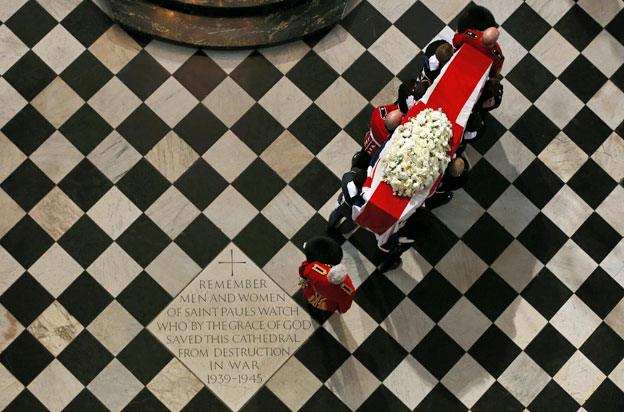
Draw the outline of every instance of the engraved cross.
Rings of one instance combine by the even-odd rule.
[[[245,264],[248,262],[244,261],[234,261],[233,256],[233,249],[231,249],[230,252],[231,257],[229,261],[218,261],[218,264],[230,264],[231,266],[231,276],[234,276],[234,265],[237,264]]]

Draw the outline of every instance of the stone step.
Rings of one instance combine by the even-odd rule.
[[[110,0],[114,18],[119,24],[132,30],[155,37],[202,47],[230,48],[251,47],[280,43],[310,34],[331,26],[338,22],[353,3],[353,0],[246,0],[161,0],[157,1],[143,0]],[[244,3],[257,5],[254,10],[247,8],[247,12],[241,13],[240,5]],[[217,11],[208,3],[225,5]],[[225,3],[237,4],[238,7],[227,8]],[[191,6],[192,10],[184,8]]]
[[[161,0],[161,3],[181,3],[179,4],[195,7],[200,7],[222,9],[249,9],[291,2],[293,0],[173,0],[163,1]]]

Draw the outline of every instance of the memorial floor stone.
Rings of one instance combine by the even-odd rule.
[[[316,329],[317,325],[308,314],[280,287],[234,245],[230,245],[219,254],[147,327],[163,344],[230,408],[236,411],[242,407],[296,351]]]

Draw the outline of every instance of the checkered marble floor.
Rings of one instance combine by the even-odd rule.
[[[467,0],[367,0],[341,24],[324,34],[278,47],[241,51],[196,50],[129,35],[109,20],[105,0],[1,0],[0,13],[0,408],[9,411],[223,411],[228,409],[143,328],[231,241],[300,302],[295,272],[304,239],[323,231],[342,174],[363,136],[372,106],[392,101],[400,80],[415,76],[418,52],[437,35],[448,35]],[[450,204],[422,217],[420,238],[400,269],[384,275],[376,272],[375,246],[370,234],[358,230],[342,244],[358,291],[353,308],[344,316],[313,316],[323,325],[245,407],[243,411],[484,411],[612,412],[624,410],[624,188],[618,184],[624,174],[624,3],[618,0],[483,0],[501,24],[501,44],[506,55],[503,105],[489,117],[487,136],[468,152],[474,168],[469,183]]]

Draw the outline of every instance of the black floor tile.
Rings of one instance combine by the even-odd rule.
[[[438,412],[442,411],[447,412],[465,412],[469,409],[447,389],[442,384],[438,384],[434,388],[421,402],[414,410],[414,412]]]
[[[54,241],[30,216],[26,215],[7,233],[0,240],[0,245],[10,253],[24,268],[28,268],[42,256],[54,242]]]
[[[566,235],[542,213],[539,213],[527,227],[523,230],[518,239],[532,254],[545,264],[554,256],[568,239]]]
[[[105,412],[109,410],[88,390],[84,388],[63,410],[63,412],[81,412],[85,411],[94,412]]]
[[[52,69],[32,51],[28,51],[25,55],[20,58],[12,67],[3,74],[4,79],[8,81],[14,89],[18,91],[26,100],[31,100],[39,94],[56,76]],[[33,0],[31,3],[35,3]]]
[[[4,410],[4,412],[49,412],[49,410],[29,391],[25,388]]]
[[[620,301],[624,296],[624,288],[599,266],[585,281],[575,293],[579,297],[597,314],[604,319]]]
[[[407,356],[408,352],[387,333],[381,327],[377,327],[358,348],[353,354],[359,361],[381,381],[387,378],[403,359]],[[383,354],[383,359],[378,355]]]
[[[371,54],[365,51],[343,74],[343,78],[347,80],[358,92],[368,100],[372,100],[387,84],[393,78],[393,74]],[[366,27],[366,31],[370,33],[370,27]]]
[[[240,86],[256,100],[258,100],[279,81],[282,75],[267,59],[258,52],[254,51],[230,73],[230,77],[236,81]]]
[[[284,412],[288,412],[289,408],[276,396],[269,390],[265,387],[262,387],[254,396],[240,411],[243,412],[267,411]]]
[[[301,90],[311,99],[314,100],[320,96],[335,80],[338,76],[338,73],[313,51],[309,51],[287,74],[287,77]]]
[[[580,405],[552,379],[541,392],[537,396],[529,406],[529,410],[532,412],[551,412],[555,411],[560,412],[577,412]]]
[[[607,80],[606,76],[591,63],[586,57],[581,54],[560,74],[559,79],[571,91],[584,102],[588,102]]]
[[[442,379],[464,354],[464,350],[438,326],[435,326],[412,351],[411,354],[431,373],[438,379]]]
[[[113,23],[109,17],[93,2],[82,2],[70,13],[62,20],[62,25],[87,48],[101,36]]]
[[[367,2],[362,2],[359,6],[354,9],[340,24],[356,39],[366,48],[370,47],[387,29],[391,24],[376,8]]]
[[[70,343],[58,357],[59,361],[85,386],[105,368],[113,358],[113,357],[103,345],[85,329]]]
[[[547,69],[535,58],[530,54],[528,54],[505,76],[518,90],[532,102],[535,102],[539,97],[556,79],[554,75]]]
[[[516,297],[517,293],[497,274],[492,269],[488,269],[481,276],[470,288],[466,293],[466,297],[493,322],[502,314]]]
[[[32,154],[55,130],[53,126],[33,107],[30,104],[25,107],[3,126],[1,131],[23,152],[27,155]]]
[[[122,412],[167,412],[170,410],[160,402],[148,388],[143,388],[122,410]]]
[[[317,159],[313,159],[290,183],[293,189],[313,207],[317,210],[321,208],[338,190],[340,186],[340,180],[321,162]]]
[[[433,268],[415,287],[408,295],[410,299],[432,319],[437,322],[454,306],[461,296],[461,294],[456,288]]]
[[[113,298],[98,282],[85,272],[78,277],[57,299],[67,310],[72,315],[86,327],[109,305]]]
[[[200,267],[204,267],[218,255],[228,242],[228,238],[207,218],[202,213],[193,221],[187,227],[175,240],[176,244],[182,248]]]
[[[551,27],[542,17],[527,4],[523,2],[502,25],[505,30],[527,50],[531,50],[535,44],[537,44],[550,29]]]
[[[340,127],[317,106],[312,104],[290,125],[289,130],[294,136],[314,154],[318,154],[340,131]]]
[[[564,185],[563,181],[554,173],[539,159],[535,159],[522,173],[514,182],[514,186],[520,190],[524,195],[540,209],[547,205],[550,201]]]
[[[590,156],[602,145],[613,131],[595,114],[588,107],[583,107],[564,129],[564,133]]]
[[[30,274],[26,272],[19,277],[0,297],[0,302],[24,327],[28,327],[54,300],[54,297],[49,294]]]
[[[45,173],[40,170],[30,159],[27,159],[9,176],[0,184],[0,186],[23,210],[28,211],[34,207],[48,192],[54,188],[54,184]]]
[[[211,392],[207,388],[203,387],[184,407],[181,411],[184,412],[203,412],[207,410],[214,412],[230,412],[230,409],[226,406]]]
[[[544,148],[552,141],[559,132],[558,127],[553,123],[540,111],[535,106],[531,106],[514,124],[510,130],[521,142],[535,154],[539,155]]]
[[[500,412],[523,412],[525,409],[523,405],[499,383],[496,381],[472,407],[470,411],[477,412],[491,412],[495,411]]]
[[[37,44],[56,24],[56,20],[36,1],[26,1],[24,5],[11,16],[5,23],[27,46],[31,48]]]
[[[213,60],[203,53],[198,51],[185,62],[174,74],[175,78],[200,101],[204,99],[211,92],[226,78],[226,74]]]
[[[175,127],[174,131],[200,155],[202,155],[227,131],[227,127],[213,114],[202,104],[198,104],[195,108],[188,113]]]
[[[576,351],[575,347],[551,325],[547,324],[538,334],[529,345],[525,348],[525,352],[543,369],[551,376],[554,376],[560,369]]]
[[[473,166],[470,172],[470,178],[464,188],[465,191],[481,205],[484,209],[488,209],[510,185],[506,178],[499,172],[485,159],[481,159],[477,164]]]
[[[480,133],[484,133],[475,141],[470,143],[479,153],[483,155],[487,153],[490,149],[500,138],[507,130],[500,122],[489,113],[486,113],[483,117],[485,124],[485,129]]]
[[[173,356],[151,333],[144,329],[118,354],[117,359],[145,385],[146,385],[155,377],[157,373],[169,363]]]
[[[616,386],[610,379],[605,379],[598,389],[591,395],[584,405],[584,408],[589,412],[618,412],[624,410],[624,394],[621,389]]]
[[[210,165],[200,158],[175,182],[175,186],[200,210],[204,210],[215,198],[223,192],[228,185],[227,181],[216,171]]]
[[[145,326],[153,320],[172,299],[170,295],[155,281],[146,272],[141,272],[121,293],[117,298],[118,302],[133,316],[142,324]]]
[[[303,406],[299,411],[302,412],[310,412],[322,410],[329,410],[339,412],[349,412],[350,410],[344,403],[325,386],[322,386]]]
[[[557,23],[554,27],[563,37],[580,51],[582,51],[595,37],[602,29],[598,23],[577,4],[575,4]]]
[[[373,272],[363,283],[358,289],[354,300],[377,322],[381,323],[400,303],[404,298],[404,294],[385,276],[378,272]]]
[[[83,215],[58,241],[65,251],[71,255],[83,268],[87,268],[113,241],[101,228],[86,215]]]
[[[377,412],[385,410],[396,412],[408,412],[409,408],[399,400],[385,385],[380,385],[357,410],[359,412]]]
[[[119,71],[116,75],[128,88],[142,100],[146,100],[158,87],[168,79],[169,73],[146,51],[142,50],[127,64]]]
[[[260,267],[263,267],[283,246],[288,240],[278,229],[273,226],[269,220],[265,218],[262,214],[258,214],[234,239],[235,244]]]
[[[84,159],[70,172],[59,182],[59,186],[65,193],[70,198],[84,211],[88,211],[113,185],[107,177],[99,171],[100,170],[87,159]]]
[[[28,385],[54,358],[28,331],[23,331],[5,350],[0,353],[0,362],[17,379],[24,385]]]
[[[517,357],[521,351],[510,338],[497,327],[493,324],[476,342],[469,351],[470,355],[482,365],[493,377],[498,378]]]
[[[603,322],[584,343],[580,348],[581,352],[596,366],[606,375],[608,376],[613,370],[624,358],[624,340],[608,326]]]
[[[117,187],[138,207],[144,211],[166,191],[170,185],[166,178],[161,175],[147,160],[142,159],[117,182]]]
[[[492,264],[498,257],[509,245],[514,239],[512,235],[507,232],[499,223],[486,212],[481,217],[465,234],[462,239],[476,254],[488,264]]]
[[[458,241],[457,236],[442,222],[432,214],[424,211],[421,209],[415,213],[419,213],[422,215],[415,219],[414,232],[424,234],[416,238],[413,247],[434,267]]]
[[[319,328],[314,333],[301,347],[294,356],[304,364],[321,382],[325,382],[347,359],[350,355],[348,351],[334,338],[323,328]]]
[[[284,130],[277,120],[272,117],[262,106],[256,104],[250,108],[231,128],[234,133],[248,146],[257,154],[262,153]]]
[[[116,242],[137,262],[143,267],[147,267],[170,242],[171,240],[160,228],[145,215],[141,215],[117,238]]]
[[[582,249],[599,264],[609,254],[622,238],[599,214],[593,213],[581,226],[574,234],[572,238]]]
[[[168,132],[169,128],[160,117],[158,117],[146,104],[142,104],[117,127],[117,131],[139,152],[144,155],[148,153]]]
[[[521,293],[522,297],[526,300],[547,319],[551,319],[569,298],[574,293],[553,274],[547,268],[543,268],[531,282],[526,287]]]
[[[363,145],[364,137],[366,133],[370,127],[371,118],[374,108],[369,102],[344,128],[345,132],[346,132],[358,143]]]
[[[400,30],[413,42],[422,49],[445,27],[444,23],[421,2],[417,2],[409,9],[395,22],[395,26]]]
[[[73,90],[77,92],[80,97],[87,101],[110,80],[114,76],[106,66],[104,66],[90,51],[86,50],[61,73],[61,77]]]
[[[610,175],[607,174],[599,165],[595,163],[593,159],[589,159],[576,173],[568,182],[568,186],[574,190],[589,206],[596,209],[611,192],[617,184]]]
[[[60,127],[60,131],[82,154],[87,155],[111,133],[113,129],[98,113],[87,104],[85,104],[77,111]]]
[[[614,18],[606,27],[606,30],[617,39],[624,45],[624,11],[620,11]]]
[[[233,181],[233,186],[255,207],[260,211],[281,191],[286,184],[273,169],[270,168],[265,162],[258,158],[244,171]]]

